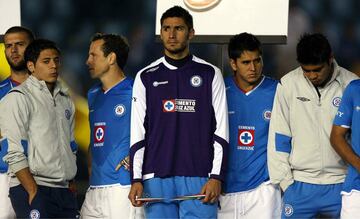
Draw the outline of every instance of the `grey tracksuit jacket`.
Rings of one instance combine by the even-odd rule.
[[[25,82],[11,90],[0,102],[0,127],[2,135],[4,139],[1,144],[7,144],[7,154],[4,158],[4,161],[9,164],[9,171],[13,176],[11,179],[10,186],[15,186],[20,183],[14,175],[18,171],[28,167],[38,185],[54,187],[68,187],[68,181],[74,178],[77,170],[76,163],[76,151],[77,147],[74,140],[74,121],[75,107],[68,94],[67,89],[64,88],[57,82],[52,96],[44,81],[40,81],[31,75]]]
[[[294,180],[314,184],[334,184],[343,182],[345,177],[346,171],[345,164],[332,147],[329,139],[334,117],[337,111],[344,90],[350,81],[357,79],[356,75],[341,67],[334,61],[334,71],[330,80],[323,88],[318,88],[318,91],[304,75],[302,69],[299,67],[282,77],[276,91],[270,124],[268,144],[268,164],[271,183],[280,184],[281,188],[285,191],[288,186],[292,184]]]

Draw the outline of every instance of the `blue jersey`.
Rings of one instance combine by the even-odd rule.
[[[230,145],[229,158],[225,183],[224,190],[227,193],[246,191],[253,189],[265,181],[269,180],[267,164],[267,147],[269,123],[277,84],[277,81],[264,77],[258,86],[249,92],[245,93],[238,88],[234,81],[234,77],[226,77],[225,82],[227,92],[227,96],[229,119],[229,141]]]
[[[0,100],[14,87],[15,87],[19,84],[8,78],[0,82]],[[3,161],[3,158],[6,154],[7,150],[6,145],[1,145],[0,152],[0,173],[6,173],[8,169],[8,165]]]
[[[130,122],[131,104],[133,80],[126,78],[115,86],[106,92],[102,90],[101,84],[98,84],[91,88],[88,93],[89,111],[89,118],[91,133],[91,139],[90,143],[92,159],[92,164],[90,181],[90,185],[94,186],[115,184],[128,185],[130,184],[130,177],[129,172],[122,167],[117,172],[115,169],[118,164],[129,154],[130,140]]]
[[[339,109],[335,117],[334,121],[334,125],[343,127],[347,128],[351,128],[351,145],[354,152],[358,156],[360,156],[360,94],[360,80],[355,80],[350,83],[345,90],[343,95]],[[352,190],[356,190],[360,191],[360,174],[352,165],[348,165],[348,173],[345,180],[344,184],[343,191],[348,192]]]

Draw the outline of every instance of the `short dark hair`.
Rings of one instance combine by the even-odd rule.
[[[29,29],[25,27],[21,26],[15,26],[11,27],[6,31],[4,35],[10,34],[13,33],[18,33],[22,32],[26,34],[27,34],[29,40],[32,41],[36,38],[35,37],[32,31]]]
[[[193,19],[191,14],[185,9],[179,6],[172,6],[174,7],[170,8],[163,13],[160,21],[162,27],[163,21],[167,18],[178,17],[183,19],[185,23],[188,27],[189,29],[193,29]]]
[[[230,59],[234,59],[235,60],[241,56],[241,54],[245,51],[258,51],[262,56],[262,53],[261,42],[253,35],[249,33],[244,32],[233,36],[230,40],[228,46],[228,55]]]
[[[58,48],[55,43],[55,42],[45,39],[35,39],[28,45],[24,53],[24,59],[26,64],[29,61],[36,63],[37,60],[39,56],[42,51],[48,49],[52,49],[56,50],[59,54],[61,54],[60,50]]]
[[[332,50],[329,42],[327,38],[323,35],[319,33],[312,34],[306,33],[301,36],[297,45],[296,52],[297,50],[297,60],[300,64],[304,64],[307,65],[311,64],[315,65],[320,64],[327,62],[327,64],[329,60],[332,55]]]
[[[127,61],[130,48],[127,39],[123,36],[122,35],[110,34],[97,33],[92,37],[91,42],[93,42],[97,40],[103,40],[104,42],[101,48],[104,54],[104,56],[108,56],[113,51],[116,55],[116,61],[118,66],[122,69],[123,69]]]

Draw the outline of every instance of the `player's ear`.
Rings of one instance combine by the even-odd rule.
[[[195,30],[192,28],[190,28],[189,31],[189,40],[190,40],[194,37],[195,33]]]
[[[108,57],[108,61],[110,65],[116,64],[116,54],[113,52],[112,52],[108,55],[107,59]]]
[[[35,69],[35,64],[33,62],[29,61],[25,64],[27,65],[27,69],[29,70],[31,74],[34,73]]]
[[[235,60],[231,58],[230,57],[229,63],[233,71],[236,71],[237,67],[236,66],[236,60]]]

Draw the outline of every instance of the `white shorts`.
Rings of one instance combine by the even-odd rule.
[[[341,215],[341,219],[350,219],[359,218],[360,216],[360,191],[356,190],[352,190],[350,193],[346,193],[342,192],[342,202]]]
[[[16,217],[14,210],[13,210],[11,202],[9,196],[9,183],[10,177],[6,174],[8,173],[0,173],[0,219],[15,219]]]
[[[218,219],[251,219],[255,218],[268,219],[276,219],[281,217],[281,195],[280,190],[277,186],[273,185],[268,182],[265,182],[253,190],[235,193],[230,193],[223,195],[221,195],[219,199],[221,208],[218,212]]]
[[[94,187],[90,187],[87,192],[85,198],[84,202],[81,208],[81,212],[80,214],[82,219],[101,218],[108,219],[112,218],[131,219],[138,219],[144,218],[143,208],[133,207],[131,203],[128,198],[130,187],[124,187],[120,185],[112,185],[110,186]]]

